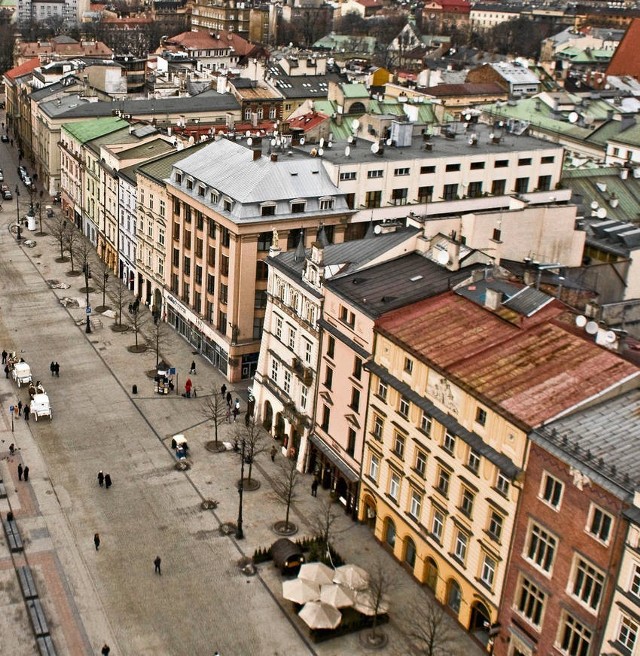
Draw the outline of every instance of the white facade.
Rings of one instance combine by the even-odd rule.
[[[17,5],[17,20],[20,22],[41,21],[52,18],[57,16],[63,18],[67,22],[72,23],[81,22],[84,12],[89,9],[89,4],[88,0],[22,0],[18,0]]]
[[[118,181],[119,188],[118,192],[119,254],[121,270],[119,274],[123,282],[127,285],[129,280],[137,280],[137,273],[136,266],[138,250],[136,209],[137,203],[137,186],[124,176],[119,176]]]
[[[471,31],[484,31],[489,30],[502,23],[519,18],[520,14],[518,11],[510,11],[505,8],[495,5],[481,5],[479,4],[471,8],[470,15]]]

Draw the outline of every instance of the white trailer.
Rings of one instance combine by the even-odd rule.
[[[16,362],[13,366],[12,372],[12,376],[14,380],[17,384],[19,388],[24,384],[28,384],[32,382],[32,376],[30,366],[25,362]]]
[[[30,409],[31,415],[35,417],[36,421],[43,416],[48,416],[51,421],[52,417],[52,411],[48,395],[45,393],[40,393],[34,395],[30,405]]]

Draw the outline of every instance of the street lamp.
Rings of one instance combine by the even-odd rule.
[[[109,277],[109,273],[106,269],[103,274],[103,301],[102,305],[104,309],[105,303],[106,290],[107,282]]]
[[[89,303],[89,265],[88,261],[85,261],[84,266],[85,283],[86,299],[86,325],[85,332],[88,334],[92,332],[90,321],[90,311],[91,309]]]
[[[16,210],[17,214],[16,218],[17,232],[17,238],[18,242],[21,238],[20,217],[19,199],[20,193],[17,183],[15,187],[16,203]]]
[[[238,483],[239,503],[239,507],[235,539],[244,539],[243,526],[243,500],[244,478],[245,450],[245,439],[242,437],[241,454],[241,475]]]

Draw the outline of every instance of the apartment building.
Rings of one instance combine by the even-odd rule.
[[[519,509],[513,532],[511,558],[498,620],[500,626],[493,653],[499,656],[529,656],[542,653],[560,653],[572,656],[637,653],[640,590],[634,580],[640,573],[630,542],[634,540],[634,497],[637,493],[640,390],[634,390],[552,422],[532,433]],[[626,363],[626,367],[610,377],[604,369],[603,377],[610,385],[609,394],[624,389],[631,378],[637,386],[638,369]],[[608,636],[604,629],[609,619]]]
[[[371,375],[359,518],[370,525],[378,540],[421,581],[433,589],[435,595],[478,640],[488,646],[494,639],[500,601],[505,587],[515,518],[522,491],[532,428],[594,401],[615,387],[621,393],[637,382],[637,368],[562,325],[563,307],[540,291],[488,278],[386,315],[376,322],[375,350],[369,368]]]

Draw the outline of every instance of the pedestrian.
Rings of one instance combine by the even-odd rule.
[[[319,483],[317,478],[314,478],[314,479],[311,486],[311,495],[315,497],[317,496],[317,491]]]
[[[27,404],[26,403],[23,409],[24,417],[25,421],[29,421],[30,411],[30,406]]]
[[[5,376],[8,380],[9,374],[9,368],[8,364],[4,367]]]
[[[274,444],[271,449],[271,453],[270,454],[272,463],[273,462],[275,461],[275,457],[277,453],[277,448],[275,444]]]
[[[231,420],[231,407],[227,405],[226,420],[229,424]]]
[[[240,409],[240,401],[238,397],[237,396],[235,402],[234,406],[238,411],[239,413]]]
[[[161,575],[161,558],[158,554],[154,560],[154,565],[155,569],[154,572],[160,575]]]
[[[192,382],[190,378],[188,378],[185,384],[185,394],[186,398],[190,398],[191,394],[192,384]]]
[[[231,407],[232,403],[232,395],[230,391],[228,391],[226,395],[226,401],[228,406]]]
[[[23,480],[23,468],[22,463],[19,463],[17,468],[18,476],[19,480]]]
[[[101,651],[102,656],[109,656],[110,652],[110,648],[108,644],[105,643],[102,648]]]
[[[17,406],[18,410],[18,414],[17,412],[19,418],[22,413],[22,409],[23,405],[21,400],[19,400]]]
[[[227,390],[226,384],[223,383],[221,386],[221,394],[222,398],[224,398]]]
[[[194,375],[195,373],[196,375],[196,365],[195,361],[192,361],[190,370],[190,374]]]
[[[53,360],[50,365],[50,367],[51,375],[54,376],[55,374],[55,363]]]
[[[57,361],[53,364],[55,364],[55,376],[58,377],[59,377],[60,370],[60,366],[58,362]]]
[[[7,355],[8,355],[7,351],[5,350],[3,350],[2,353],[2,364],[6,364]]]
[[[100,546],[100,538],[99,533],[96,532],[94,535],[94,543],[96,551],[98,551]]]
[[[15,452],[15,446],[12,442],[9,446],[10,455],[13,456],[14,456]]]
[[[25,466],[23,472],[23,477],[25,482],[27,482],[29,477],[29,466]]]
[[[107,490],[111,487],[112,483],[112,481],[110,476],[108,473],[104,475],[104,480],[105,486]]]
[[[14,407],[14,413],[16,418],[20,418],[20,410],[17,404]]]
[[[103,487],[104,482],[104,478],[105,478],[102,470],[100,470],[97,476],[98,482],[100,487]]]
[[[237,417],[239,413],[239,411],[237,407],[234,407],[232,412],[234,420],[235,423],[237,421]]]

